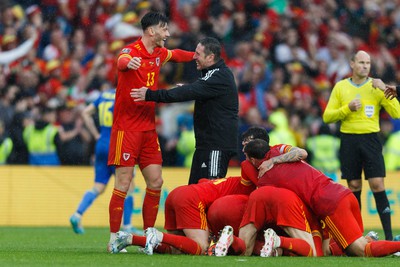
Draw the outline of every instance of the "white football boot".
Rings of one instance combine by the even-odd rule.
[[[215,249],[215,256],[221,257],[222,256],[226,256],[229,248],[233,242],[233,228],[230,226],[228,225],[223,228],[223,229],[220,237],[216,244]]]
[[[280,242],[280,237],[277,235],[273,229],[270,228],[266,230],[265,231],[264,233],[265,243],[260,252],[260,256],[263,257],[267,257],[276,256],[276,247],[277,249],[280,245],[281,241]]]
[[[150,227],[145,230],[146,242],[143,252],[148,255],[153,255],[153,251],[162,241],[163,235],[164,234],[156,229],[157,228]]]

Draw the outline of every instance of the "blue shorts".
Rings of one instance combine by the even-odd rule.
[[[108,166],[107,164],[108,158],[109,142],[106,142],[100,139],[99,139],[97,143],[96,142],[95,153],[95,182],[97,183],[108,184],[109,181],[111,176],[116,173],[115,172],[115,166]]]

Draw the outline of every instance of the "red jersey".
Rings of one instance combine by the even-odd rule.
[[[206,208],[207,208],[217,199],[224,196],[237,194],[248,195],[255,190],[256,186],[250,181],[239,176],[235,177],[222,178],[213,180],[209,180],[205,182],[201,182],[197,184],[189,185],[191,187],[197,192],[200,199]]]
[[[258,171],[249,161],[245,160],[241,162],[241,175],[244,179],[252,181],[255,184],[259,183],[258,182]]]
[[[193,60],[194,52],[190,52],[178,49],[172,50],[165,48],[156,47],[152,54],[148,53],[140,38],[136,41],[124,47],[120,53],[119,58],[126,57],[130,58],[137,57],[141,57],[141,66],[136,70],[129,69],[125,71],[118,71],[118,82],[116,92],[114,111],[114,120],[113,127],[115,130],[130,131],[147,131],[155,129],[155,102],[134,102],[134,100],[130,95],[131,88],[137,88],[146,87],[152,90],[157,90],[160,69],[162,65],[169,61],[178,62],[188,62]]]
[[[309,207],[317,217],[324,217],[332,214],[335,210],[339,202],[347,195],[352,193],[349,189],[339,184],[334,182],[321,172],[302,160],[297,162],[275,164],[273,168],[265,173],[258,181],[258,186],[264,186],[269,185],[288,189],[296,193],[301,200]],[[278,145],[272,147],[265,157],[265,160],[282,154],[281,151],[284,145]]]

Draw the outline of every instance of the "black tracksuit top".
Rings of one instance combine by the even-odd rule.
[[[167,90],[147,90],[145,100],[150,101],[168,103],[195,100],[194,115],[194,129],[196,141],[196,149],[219,150],[227,150],[237,152],[238,143],[238,92],[234,77],[231,71],[222,59],[215,64],[201,71],[202,77],[191,84],[185,85]]]

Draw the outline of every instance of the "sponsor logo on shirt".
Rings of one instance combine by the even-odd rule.
[[[204,161],[201,166],[201,168],[207,168],[207,166]]]
[[[124,48],[123,50],[122,48],[121,54],[128,54],[132,51],[131,50],[130,48]]]
[[[156,59],[156,65],[159,66],[160,64],[160,59],[158,56]]]

